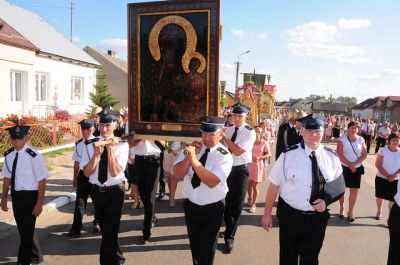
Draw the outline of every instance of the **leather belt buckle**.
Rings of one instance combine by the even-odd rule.
[[[99,191],[101,192],[105,192],[107,189],[107,187],[105,186],[98,186]]]

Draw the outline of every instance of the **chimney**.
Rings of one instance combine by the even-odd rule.
[[[114,58],[117,58],[117,54],[116,51],[108,50],[107,53],[108,55]]]

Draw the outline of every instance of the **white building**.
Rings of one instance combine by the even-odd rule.
[[[78,47],[69,41],[53,27],[37,15],[5,1],[0,0],[0,106],[0,117],[10,114],[36,115],[43,116],[51,113],[55,110],[67,110],[72,114],[80,114],[85,112],[91,104],[88,94],[93,91],[96,81],[96,73],[99,63]]]

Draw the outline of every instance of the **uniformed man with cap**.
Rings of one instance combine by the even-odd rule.
[[[224,210],[224,199],[228,190],[227,184],[226,180],[231,170],[233,161],[230,152],[220,142],[222,130],[224,123],[224,118],[214,117],[203,117],[201,128],[202,136],[202,143],[193,143],[194,146],[187,146],[184,150],[185,154],[182,154],[178,157],[173,170],[175,178],[184,179],[183,186],[183,197],[187,199],[183,203],[193,262],[193,264],[200,264],[202,265],[213,264],[218,237],[218,232],[221,226]]]
[[[307,113],[301,110],[295,110],[295,115],[294,122],[295,120],[294,126],[288,129],[287,132],[287,139],[286,139],[288,148],[289,147],[300,143],[304,140],[300,132],[303,126],[302,122],[305,117],[307,117]]]
[[[2,196],[1,201],[1,209],[8,212],[7,199],[8,190],[11,190],[13,212],[17,225],[20,236],[20,243],[17,264],[38,264],[42,262],[43,258],[38,240],[35,231],[35,226],[36,218],[41,214],[46,185],[46,179],[49,175],[45,165],[44,157],[27,144],[29,127],[21,125],[17,125],[7,129],[10,135],[12,148],[5,152],[4,157],[4,166],[2,172],[4,179]]]
[[[269,175],[270,184],[267,193],[264,214],[262,221],[262,227],[268,231],[272,228],[272,218],[271,214],[274,202],[279,192],[279,198],[277,208],[277,216],[279,220],[280,264],[300,264],[314,265],[318,263],[318,256],[324,240],[327,223],[330,216],[327,206],[340,198],[344,193],[345,188],[341,164],[336,153],[320,144],[324,133],[324,121],[311,114],[303,120],[304,126],[301,130],[304,142],[289,148],[278,158]]]
[[[252,127],[246,123],[246,118],[250,108],[242,103],[238,103],[232,106],[232,117],[233,125],[225,129],[225,131],[221,133],[221,137],[227,146],[233,157],[233,166],[230,174],[227,180],[229,190],[226,197],[226,205],[224,215],[224,219],[226,227],[225,232],[221,234],[224,236],[226,253],[230,253],[232,251],[234,244],[234,238],[239,223],[239,219],[243,208],[246,192],[249,174],[248,165],[252,160],[252,149],[256,138],[256,134]]]
[[[277,160],[282,152],[290,146],[288,146],[287,137],[287,132],[290,128],[294,127],[296,114],[294,110],[292,110],[288,112],[287,118],[288,120],[280,125],[278,129],[276,145],[276,150],[275,155]]]
[[[91,184],[88,179],[83,173],[83,168],[81,168],[80,163],[82,156],[82,152],[88,152],[88,143],[94,141],[91,139],[98,139],[93,136],[94,128],[94,120],[90,119],[85,119],[79,122],[81,129],[82,138],[75,143],[75,145],[72,158],[74,162],[73,177],[73,185],[76,189],[76,197],[74,214],[74,218],[72,226],[69,232],[63,234],[68,237],[79,237],[81,232],[83,215],[86,210],[88,196],[90,195],[91,189]],[[91,232],[96,233],[100,232],[99,224],[95,213],[95,217],[93,221],[93,228]]]
[[[88,145],[88,151],[82,153],[81,167],[85,176],[89,177],[89,181],[92,185],[91,195],[94,202],[95,210],[100,223],[102,237],[102,241],[100,251],[100,264],[123,264],[125,260],[120,249],[118,241],[118,236],[121,216],[124,200],[124,183],[126,180],[124,173],[127,162],[129,150],[129,145],[125,142],[119,142],[119,138],[114,137],[113,133],[116,127],[116,120],[119,112],[105,108],[100,114],[99,126],[100,134],[99,140]]]

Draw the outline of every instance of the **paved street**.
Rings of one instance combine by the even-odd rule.
[[[375,156],[369,154],[365,165],[367,174],[363,176],[363,180],[355,212],[356,222],[351,224],[337,217],[338,207],[337,203],[330,207],[332,215],[329,224],[323,248],[320,257],[320,264],[327,265],[380,265],[386,264],[389,237],[386,225],[387,209],[385,204],[382,220],[377,221],[373,218],[375,214],[374,181],[376,170],[374,166]],[[156,208],[157,216],[159,220],[157,226],[154,230],[151,243],[146,245],[139,245],[141,234],[142,210],[133,210],[129,208],[131,201],[126,199],[120,232],[120,244],[128,264],[191,264],[190,252],[182,208],[182,202],[179,189],[176,207],[172,209],[168,207],[168,200],[157,203]],[[87,265],[98,264],[99,236],[93,236],[90,232],[92,215],[85,217],[84,231],[80,239],[67,239],[60,234],[69,229],[72,222],[73,205],[69,204],[56,210],[50,210],[39,218],[37,226],[42,248],[45,255],[45,264],[72,264]],[[247,264],[251,265],[260,264],[278,264],[279,249],[278,242],[278,228],[274,227],[271,232],[265,232],[260,226],[261,218],[263,211],[263,203],[267,184],[263,182],[257,210],[255,214],[244,212],[241,221],[241,225],[238,230],[234,252],[229,255],[225,255],[218,249],[215,264]],[[8,264],[16,261],[18,238],[16,227],[8,222],[4,223],[4,215],[3,211],[0,215],[0,264]],[[64,165],[65,177],[52,182],[67,184],[72,169]],[[218,247],[220,250],[223,242],[221,238]],[[92,212],[92,204],[88,208]]]

